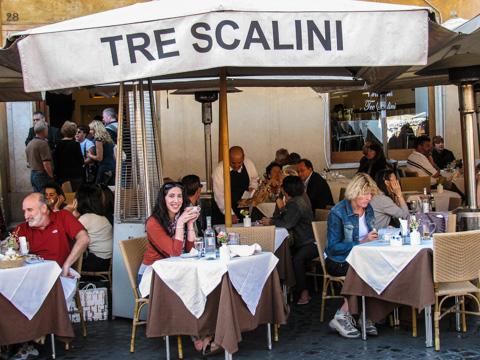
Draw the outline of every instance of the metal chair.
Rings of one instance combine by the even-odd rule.
[[[343,296],[339,295],[335,295],[335,294],[332,282],[337,282],[343,285],[345,278],[344,276],[340,277],[332,276],[326,272],[325,263],[324,253],[327,242],[327,233],[328,225],[327,221],[313,221],[312,224],[314,234],[317,245],[318,250],[323,272],[323,280],[322,300],[321,309],[320,322],[324,322],[325,299],[343,298]],[[328,289],[330,286],[331,292],[328,296]]]
[[[68,311],[69,315],[75,314],[79,314],[82,330],[83,337],[87,336],[84,316],[83,307],[81,303],[81,301],[79,291],[79,283],[80,283],[79,279],[78,279],[76,287],[76,291],[73,299],[75,300],[75,304],[77,309],[70,310]],[[78,259],[75,266],[75,271],[77,271],[80,275],[83,261],[83,253]],[[69,350],[69,342],[65,343],[65,350]]]
[[[429,176],[423,176],[419,177],[410,177],[400,178],[400,180],[401,186],[403,191],[423,191],[424,188],[427,188],[427,191],[430,191],[431,187],[430,178]]]
[[[450,313],[456,313],[461,314],[462,330],[466,333],[466,314],[475,315],[480,316],[480,311],[467,311],[465,308],[465,297],[470,298],[480,309],[480,302],[478,296],[480,296],[480,289],[470,282],[478,279],[480,264],[480,253],[477,246],[480,242],[480,230],[476,230],[457,233],[433,234],[434,243],[433,260],[433,277],[435,289],[435,299],[436,297],[434,316],[435,338],[435,350],[440,351],[440,334],[439,323],[442,318]],[[455,298],[455,304],[447,308],[443,308],[445,301],[450,298]]]
[[[133,320],[130,352],[133,353],[135,345],[136,329],[137,325],[146,325],[148,321],[143,321],[139,320],[141,311],[144,306],[149,304],[149,299],[140,297],[138,290],[138,271],[142,263],[144,255],[146,251],[148,241],[146,236],[119,241],[119,245],[129,278],[135,298],[135,303]],[[181,335],[177,335],[179,359],[183,359],[183,353]],[[169,337],[166,335],[166,347],[167,359],[170,359],[169,342]]]
[[[337,119],[332,119],[332,121],[333,139],[338,142],[338,153],[339,151],[340,153],[341,149],[342,142],[346,142],[355,141],[355,142],[360,139],[362,141],[362,145],[364,143],[364,139],[363,135],[356,135],[343,134],[338,123],[339,122],[335,120]]]

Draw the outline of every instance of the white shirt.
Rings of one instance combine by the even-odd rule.
[[[86,138],[85,139],[80,145],[83,157],[85,158],[85,152],[88,152],[89,149],[94,146],[94,143],[90,140]]]
[[[406,170],[411,171],[417,172],[419,176],[430,176],[431,178],[431,185],[435,185],[437,180],[431,176],[438,172],[437,171],[430,162],[426,156],[414,150],[410,156],[408,157]]]
[[[97,215],[92,213],[81,215],[78,219],[86,229],[91,241],[88,246],[88,250],[98,257],[104,259],[109,259],[112,257],[113,247],[113,230],[112,226],[106,217]]]
[[[225,214],[224,182],[223,173],[223,160],[217,164],[214,170],[212,175],[213,185],[214,198],[216,203],[222,214]],[[237,172],[241,172],[244,165],[247,170],[250,182],[249,183],[249,188],[257,189],[259,180],[259,176],[255,166],[251,160],[245,157],[243,165]],[[233,170],[231,166],[229,170]],[[232,216],[234,213],[232,209]]]
[[[365,212],[364,210],[364,214],[359,218],[359,239],[358,237],[359,242],[364,240],[365,238],[368,234],[368,226],[366,221]]]
[[[304,182],[305,191],[308,187],[308,184],[310,180],[313,173],[313,169],[312,171],[308,177]]]

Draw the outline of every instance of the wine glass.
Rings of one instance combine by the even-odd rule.
[[[202,252],[204,247],[204,241],[202,237],[196,237],[194,243],[195,249],[196,249],[198,253],[197,254],[197,259],[200,259],[201,257]]]
[[[415,213],[417,208],[417,200],[412,200],[408,203],[410,203],[411,211],[412,209],[413,213]]]

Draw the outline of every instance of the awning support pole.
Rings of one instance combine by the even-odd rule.
[[[220,71],[220,88],[219,101],[220,121],[221,131],[220,136],[221,152],[223,161],[224,179],[224,188],[225,210],[225,223],[226,227],[232,227],[232,218],[231,211],[232,207],[231,198],[230,167],[229,160],[229,147],[228,124],[227,92],[226,79],[226,71],[224,67]]]
[[[387,94],[386,92],[382,92],[381,94],[380,92],[380,117],[382,125],[382,134],[383,148],[386,160],[387,159],[389,159],[388,148],[388,143],[387,122],[386,108],[387,100]]]

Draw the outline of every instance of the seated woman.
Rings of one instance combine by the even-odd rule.
[[[345,260],[348,255],[354,246],[363,243],[378,240],[378,234],[375,228],[375,218],[373,208],[369,203],[372,197],[377,195],[380,191],[371,177],[364,173],[357,173],[346,189],[345,199],[336,204],[329,213],[328,220],[327,245],[325,250],[327,257],[325,261],[326,269],[329,274],[333,276],[346,276],[349,265]],[[339,332],[343,337],[350,338],[359,338],[361,335],[355,326],[355,321],[349,312],[348,303],[345,299],[343,306],[336,313],[333,320],[328,324],[330,328]],[[367,318],[366,327],[368,335],[378,335],[377,330],[372,321]]]
[[[65,201],[65,197],[64,193],[62,189],[56,182],[51,182],[46,185],[44,192],[45,198],[48,200],[50,209],[52,211],[58,211],[62,209],[66,206]]]
[[[272,216],[273,219],[279,218],[281,214],[285,211],[285,203],[286,205],[285,197],[282,192],[281,190],[276,200],[276,203],[273,215]],[[285,177],[290,176],[298,176],[298,174],[296,170],[285,168],[280,173],[279,178],[280,188]],[[304,192],[302,196],[304,200],[307,204],[310,209],[311,209],[311,203],[306,192]]]
[[[156,261],[166,258],[177,256],[185,252],[189,252],[194,246],[195,236],[194,223],[198,217],[199,213],[192,208],[186,210],[187,199],[186,192],[181,183],[175,182],[170,182],[161,186],[152,215],[147,221],[146,226],[148,241],[147,248],[138,275],[138,283],[140,283],[145,269]],[[220,346],[214,343],[212,336],[208,336],[204,339],[198,338],[193,339],[196,350],[203,353],[204,355],[213,353],[221,350]]]
[[[368,147],[366,155],[367,161],[363,170],[374,179],[377,173],[382,170],[386,170],[387,164],[386,159],[381,146],[375,143],[373,143]]]
[[[400,184],[392,170],[386,170],[378,173],[377,175],[376,182],[381,192],[372,198],[370,204],[373,207],[376,221],[375,226],[378,229],[383,229],[390,225],[397,227],[397,224],[392,224],[392,218],[407,218],[409,215],[408,207],[402,193],[402,190]]]
[[[268,181],[268,185],[270,185],[271,189],[270,193],[274,194],[278,194],[281,183],[280,178],[280,173],[282,169],[281,165],[277,163],[273,162],[267,166],[266,171],[266,176]]]
[[[294,238],[294,242],[291,248],[292,258],[296,281],[296,290],[301,293],[300,299],[296,305],[305,305],[309,303],[309,293],[307,287],[306,268],[306,264],[316,257],[318,257],[318,251],[313,233],[312,222],[314,219],[311,209],[302,197],[305,191],[303,181],[297,176],[287,176],[283,180],[281,189],[285,196],[286,202],[285,210],[278,219],[263,218],[263,225],[273,225],[283,227],[289,230],[293,229]]]
[[[111,260],[113,251],[113,227],[104,215],[105,211],[102,202],[98,200],[102,198],[102,191],[98,185],[82,184],[77,191],[73,203],[68,205],[67,210],[71,211],[78,219],[86,229],[91,240],[89,245],[83,256],[82,270],[87,271],[105,271],[109,270]]]

